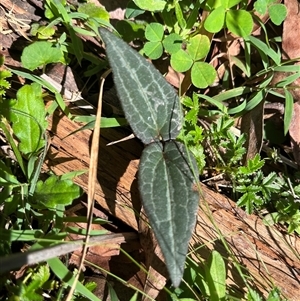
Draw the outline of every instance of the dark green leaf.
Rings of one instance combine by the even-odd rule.
[[[178,96],[173,88],[163,77],[155,67],[123,41],[105,29],[100,29],[100,33],[106,44],[107,54],[110,64],[113,70],[115,84],[127,119],[137,137],[147,144],[162,139],[164,140],[175,139],[179,134],[182,124],[182,115]]]
[[[187,154],[184,145],[173,141],[153,143],[146,147],[141,157],[139,169],[139,188],[142,198],[144,207],[165,258],[171,279],[174,286],[178,286],[181,280],[184,268],[185,259],[191,235],[195,224],[199,198],[197,187],[194,187],[195,183],[193,172],[197,172],[197,166],[195,161],[191,154]],[[191,166],[186,162],[193,162]]]

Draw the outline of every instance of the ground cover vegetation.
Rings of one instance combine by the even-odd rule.
[[[212,251],[207,261],[203,262],[188,247],[196,223],[199,201],[204,202],[199,181],[205,182],[231,197],[248,214],[258,214],[269,227],[279,226],[291,235],[300,235],[300,188],[298,167],[300,163],[298,124],[300,124],[298,107],[300,103],[298,89],[300,73],[297,57],[288,57],[282,50],[283,41],[282,24],[287,21],[288,9],[284,4],[269,0],[246,1],[137,0],[128,2],[122,19],[112,23],[107,9],[91,1],[75,2],[46,0],[42,3],[43,15],[42,22],[30,22],[26,35],[31,41],[22,48],[21,69],[7,66],[5,56],[1,54],[0,69],[0,126],[3,152],[0,162],[1,209],[0,230],[2,270],[0,289],[1,300],[99,300],[95,293],[96,284],[86,280],[80,266],[76,269],[68,269],[67,258],[61,256],[75,249],[57,250],[71,233],[105,237],[107,232],[68,226],[68,222],[83,222],[104,225],[107,221],[99,218],[65,217],[66,208],[83,195],[83,190],[72,180],[88,171],[78,170],[60,175],[43,173],[43,165],[50,142],[47,132],[49,125],[48,118],[59,110],[74,122],[84,124],[80,130],[94,128],[100,120],[95,116],[83,116],[72,113],[61,93],[44,77],[47,67],[59,64],[81,69],[85,82],[96,80],[110,65],[124,116],[102,116],[100,128],[130,126],[134,133],[145,145],[139,165],[139,190],[144,208],[163,255],[170,279],[164,289],[169,300],[286,300],[275,285],[266,297],[254,289],[223,237],[220,237],[248,291],[238,299],[227,287],[227,263],[216,249]],[[27,266],[17,279],[8,271],[23,267],[25,259],[16,250],[34,254],[26,259]],[[134,287],[131,300],[138,300],[148,294]],[[123,300],[108,283],[110,300]],[[24,82],[14,91],[11,80],[17,76]],[[89,39],[95,42],[94,49],[87,49],[85,43]],[[99,86],[97,81],[90,85],[91,90]],[[72,296],[68,293],[70,287],[76,291]],[[175,70],[172,85],[168,81]],[[177,75],[181,84],[173,83]],[[8,11],[6,18],[12,18]],[[85,243],[80,240],[79,247]]]

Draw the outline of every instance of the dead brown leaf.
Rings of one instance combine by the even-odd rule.
[[[293,115],[291,123],[289,130],[290,137],[291,141],[291,144],[293,151],[294,158],[298,165],[299,168],[300,166],[300,101],[294,103],[294,108]]]
[[[286,19],[284,23],[283,30],[282,45],[284,58],[291,59],[300,58],[300,45],[299,41],[300,33],[300,29],[299,4],[297,0],[289,0],[284,2],[287,7],[288,14]],[[295,101],[293,116],[289,131],[290,136],[291,140],[291,145],[293,150],[294,158],[299,167],[300,165],[300,88],[296,88],[291,91]],[[297,79],[294,83],[294,85],[300,87],[300,79]]]

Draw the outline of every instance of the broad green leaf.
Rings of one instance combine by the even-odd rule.
[[[37,183],[33,198],[37,205],[38,206],[42,205],[43,206],[50,209],[55,209],[58,204],[68,205],[72,203],[72,201],[80,196],[82,192],[81,188],[70,180],[62,180],[58,177],[53,175],[48,178],[45,182],[41,181],[41,180]]]
[[[285,91],[285,103],[284,120],[284,135],[286,135],[289,129],[292,119],[294,104],[294,100],[292,95],[286,88]]]
[[[193,61],[191,57],[187,52],[182,49],[180,49],[180,50],[171,55],[171,60],[170,62],[171,66],[175,71],[180,72],[184,72],[188,70],[192,67],[193,63]]]
[[[226,12],[224,7],[221,6],[217,8],[210,13],[205,21],[204,26],[204,27],[208,32],[215,33],[219,32],[223,27],[224,26],[225,18],[225,12]]]
[[[210,65],[204,62],[196,62],[192,67],[191,73],[191,77],[193,85],[197,87],[202,89],[207,87],[213,83],[216,78],[217,74],[216,71],[213,66]]]
[[[162,0],[133,0],[136,5],[140,8],[147,11],[155,12],[162,11],[164,8],[167,2]]]
[[[57,62],[65,63],[64,56],[62,52],[58,47],[54,47],[52,43],[45,41],[38,41],[24,48],[21,57],[21,61],[23,66],[29,70],[33,70],[41,66],[45,66],[50,63],[59,63]]]
[[[42,90],[40,85],[35,83],[30,84],[32,85],[24,85],[17,93],[17,100],[16,104],[12,107],[11,112],[9,119],[13,122],[13,129],[14,133],[18,138],[20,142],[19,145],[19,150],[25,154],[29,154],[33,153],[37,151],[44,146],[45,140],[42,138],[43,134],[47,127],[47,123],[45,119],[45,108],[42,96]]]
[[[195,224],[199,198],[198,190],[194,188],[195,182],[193,171],[197,173],[197,166],[195,161],[191,154],[187,154],[183,144],[173,141],[152,143],[145,148],[140,161],[139,172],[139,188],[145,210],[163,253],[173,285],[177,287],[180,283],[184,268],[186,254],[188,249],[189,241]],[[192,166],[188,166],[187,162],[192,162]]]
[[[195,61],[199,60],[203,58],[208,54],[210,47],[210,42],[209,38],[205,35],[198,34],[190,39],[189,43],[187,45],[187,51],[188,53],[194,61]]]
[[[147,42],[144,44],[144,48],[143,48],[145,55],[147,55],[150,59],[155,60],[161,57],[163,53],[163,47],[161,42]]]
[[[164,34],[164,26],[159,23],[151,23],[147,25],[145,31],[145,35],[146,39],[152,42],[161,42],[163,38]]]
[[[166,37],[163,41],[163,45],[167,53],[168,52],[169,54],[173,54],[181,49],[182,43],[183,41],[180,35],[175,33],[172,33]]]
[[[214,250],[213,250],[205,266],[205,271],[208,287],[209,285],[210,296],[210,300],[225,300],[226,292],[226,270],[224,261],[220,253]]]
[[[284,21],[287,15],[287,7],[283,4],[274,4],[270,6],[269,5],[268,13],[269,11],[270,18],[273,23],[278,26]]]
[[[229,10],[226,15],[226,24],[229,30],[234,34],[241,37],[246,37],[251,34],[253,26],[253,20],[251,15],[249,12],[239,9],[241,10]]]
[[[100,29],[100,33],[106,45],[107,55],[114,74],[114,80],[122,105],[126,117],[136,135],[144,144],[148,144],[154,141],[174,139],[178,136],[182,125],[182,114],[179,101],[178,96],[173,88],[163,77],[155,67],[123,41],[105,29]]]
[[[97,6],[93,3],[83,3],[85,4],[81,4],[78,8],[78,12],[86,14],[90,18],[102,19],[108,21],[109,21],[109,14],[103,7]]]

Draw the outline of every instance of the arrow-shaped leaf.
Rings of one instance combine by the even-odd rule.
[[[145,148],[140,161],[139,172],[139,189],[142,197],[144,208],[159,244],[163,252],[171,279],[174,286],[179,286],[184,269],[185,259],[191,235],[195,225],[199,196],[197,189],[193,188],[195,181],[193,174],[192,169],[197,170],[197,165],[192,155],[188,155],[183,144],[173,141],[163,142],[152,143]],[[192,162],[192,168],[187,162]]]
[[[182,115],[180,110],[178,97],[175,91],[172,87],[163,77],[156,68],[122,40],[105,29],[100,29],[101,36],[106,44],[107,54],[110,64],[113,70],[114,80],[118,94],[122,104],[125,115],[135,134],[144,144],[148,144],[154,141],[174,139],[178,136],[182,122]]]
[[[127,119],[135,133],[145,144],[149,144],[144,150],[141,158],[139,172],[139,187],[144,207],[164,256],[169,273],[174,286],[179,286],[183,274],[185,259],[189,242],[195,223],[199,197],[198,190],[194,188],[195,180],[193,171],[197,171],[197,164],[191,154],[186,152],[184,145],[173,141],[179,133],[182,122],[182,115],[178,97],[175,91],[155,68],[140,55],[121,40],[106,30],[100,28],[100,33],[106,44],[108,59],[113,70],[115,84]]]

